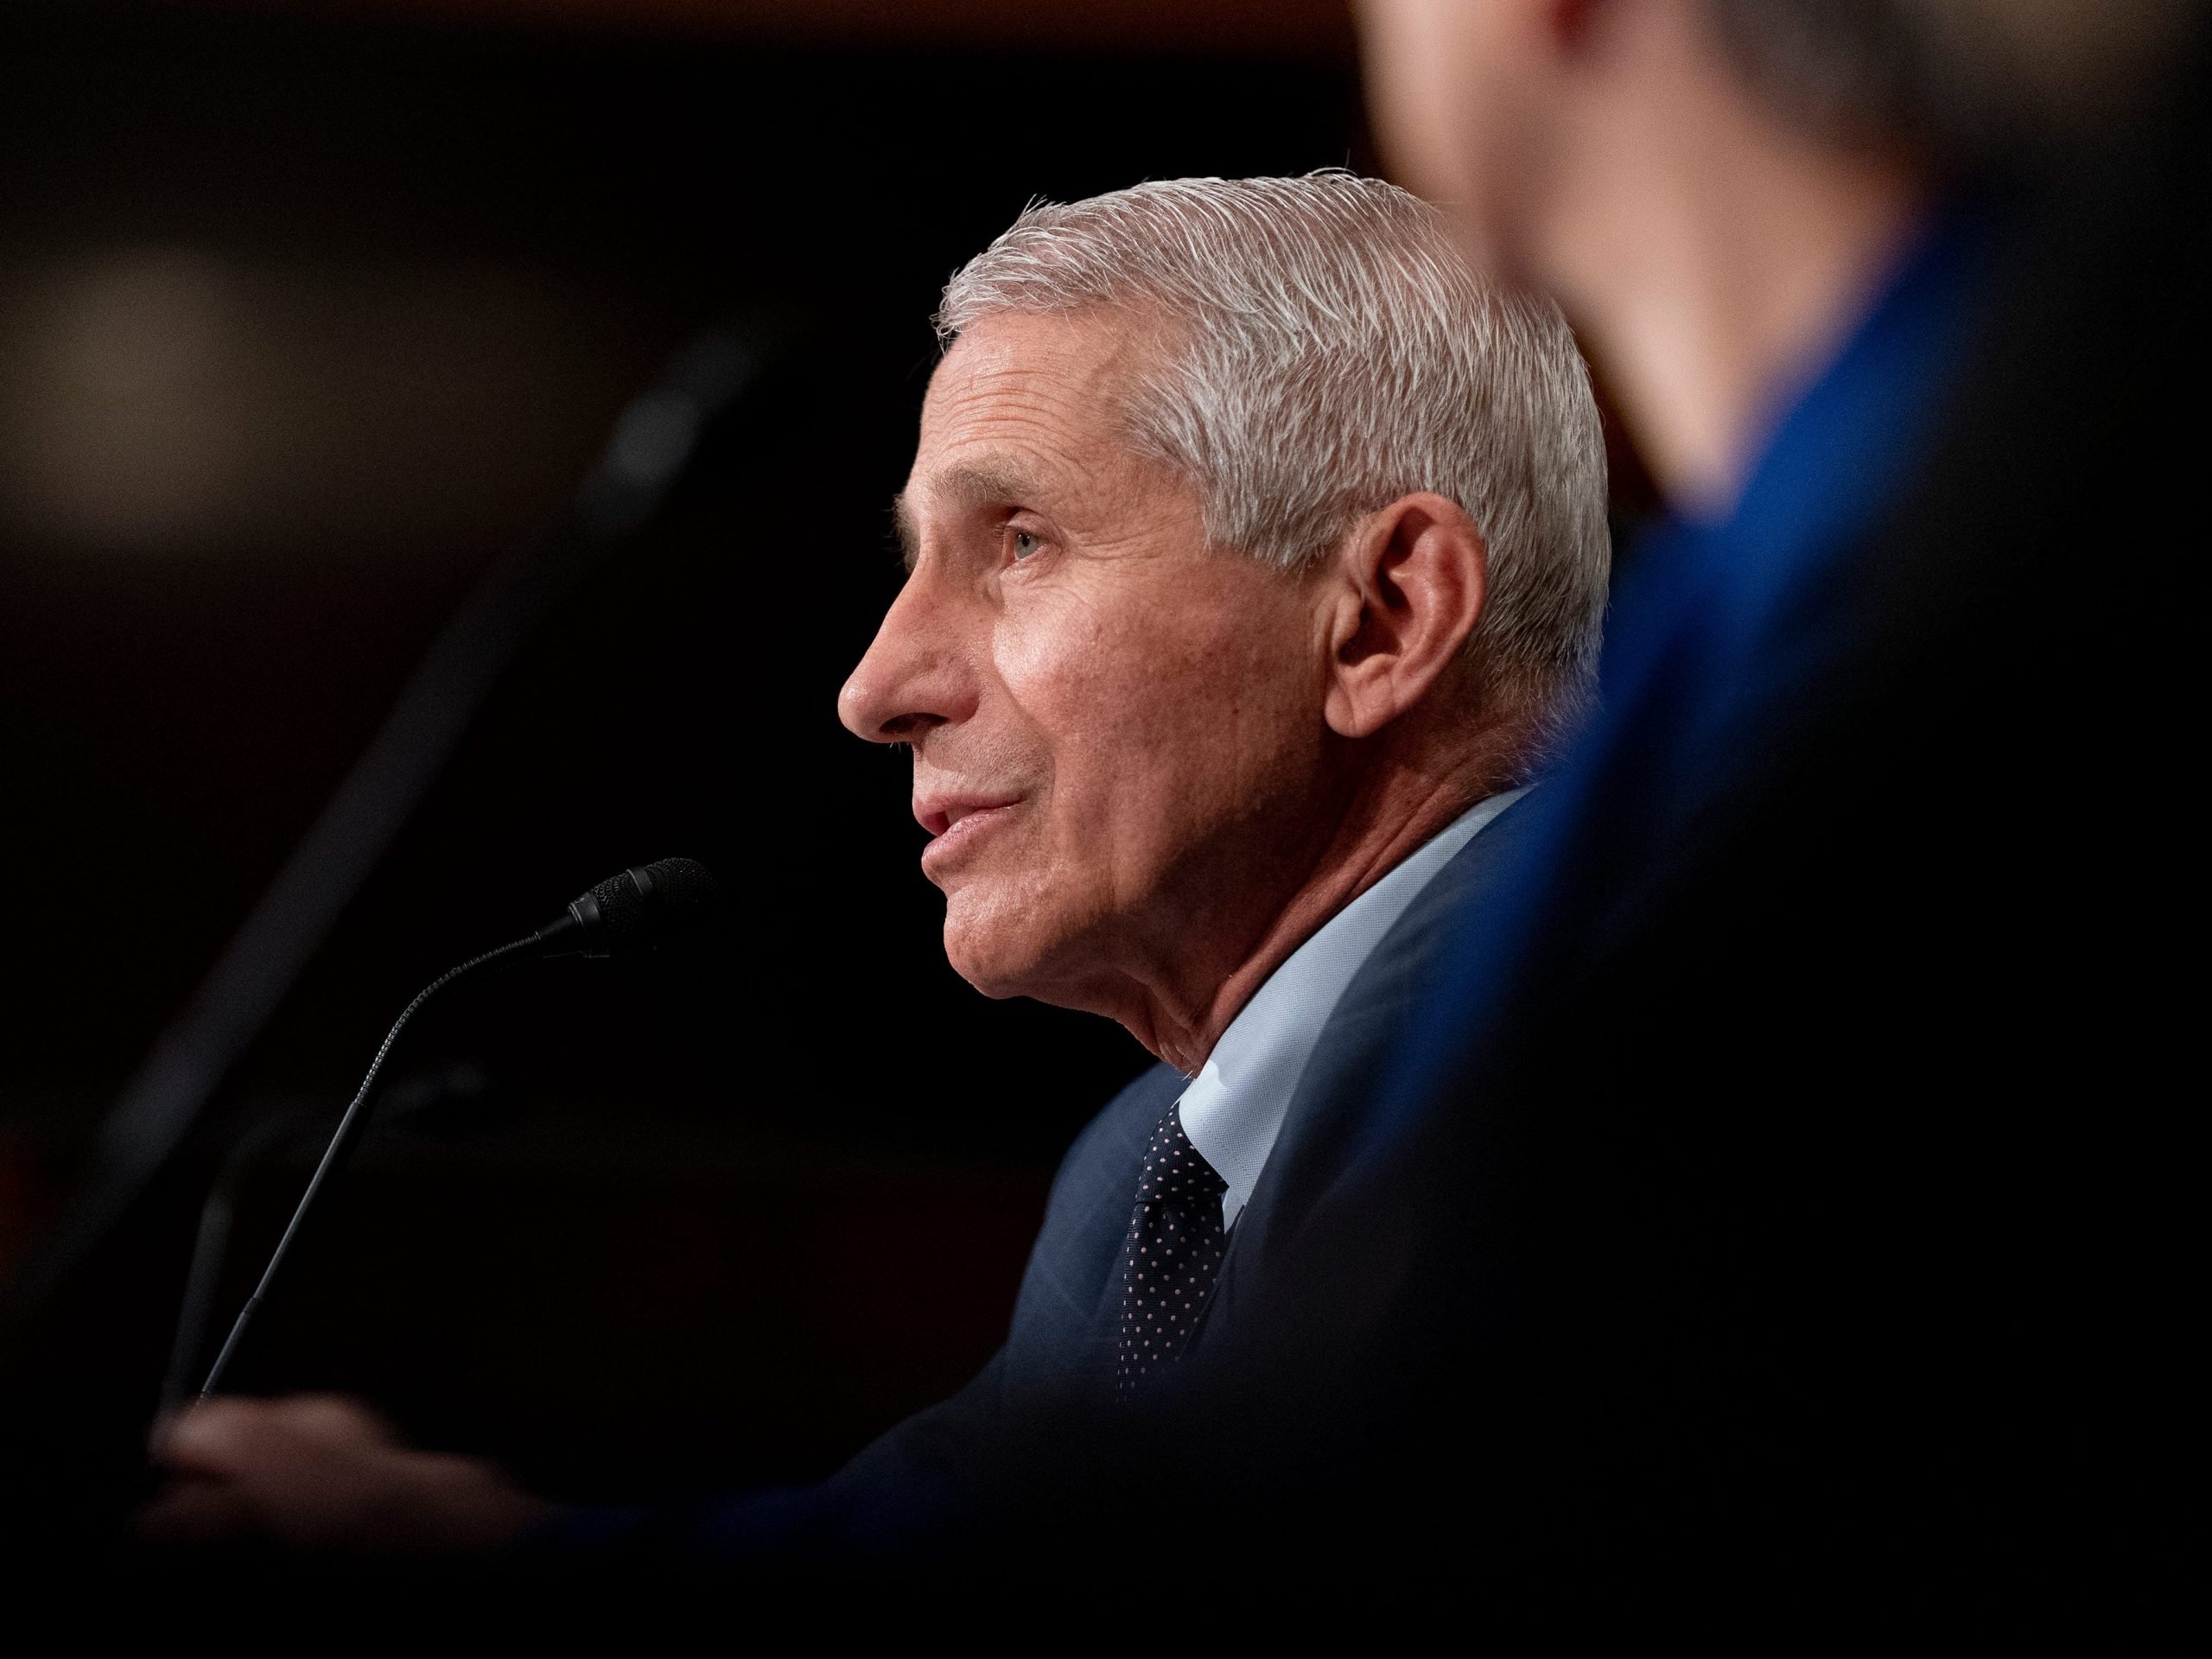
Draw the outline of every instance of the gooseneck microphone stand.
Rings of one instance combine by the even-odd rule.
[[[198,1392],[203,1400],[215,1393],[259,1309],[277,1281],[321,1197],[350,1159],[372,1121],[371,1104],[379,1076],[410,1022],[426,1005],[463,980],[501,963],[557,956],[609,957],[699,945],[722,925],[721,893],[712,874],[695,861],[673,857],[624,871],[579,896],[557,919],[531,934],[469,958],[435,978],[406,1005],[385,1037],[305,1188],[253,1291],[242,1307]],[[218,1175],[203,1212],[164,1386],[163,1411],[178,1404],[217,1287],[238,1154]]]
[[[448,970],[418,993],[397,1017],[378,1048],[354,1096],[342,1116],[255,1287],[239,1312],[198,1391],[204,1400],[217,1389],[256,1313],[276,1281],[322,1191],[351,1158],[372,1118],[366,1109],[385,1063],[411,1020],[423,1007],[460,981],[494,964],[545,951],[545,936],[542,931],[486,951]],[[188,1294],[197,1287],[195,1281],[213,1277],[213,1263],[204,1269],[196,1259],[188,1280]],[[188,1309],[180,1323],[180,1337],[200,1322]]]

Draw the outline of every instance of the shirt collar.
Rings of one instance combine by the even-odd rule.
[[[1491,796],[1465,813],[1337,912],[1279,966],[1246,1003],[1224,1032],[1179,1103],[1184,1134],[1228,1185],[1222,1199],[1224,1228],[1233,1224],[1255,1186],[1324,1027],[1353,977],[1418,894],[1478,833],[1527,791],[1523,787]]]

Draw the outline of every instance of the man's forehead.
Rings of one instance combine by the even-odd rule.
[[[933,398],[955,391],[1000,389],[1033,380],[1078,388],[1118,369],[1131,348],[1135,320],[1116,308],[1088,308],[1066,311],[1009,312],[983,317],[969,326],[950,346],[931,380]]]
[[[932,378],[913,467],[897,505],[901,515],[1026,504],[1080,492],[1126,448],[1109,380],[1116,348],[1091,328],[1064,318],[993,318],[957,342]]]
[[[1103,310],[1075,314],[1011,314],[985,319],[957,340],[934,373],[924,409],[920,441],[906,489],[893,501],[896,525],[910,565],[919,549],[921,518],[1027,505],[1088,522],[1128,495],[1146,462],[1129,444],[1120,385],[1140,345],[1129,320]]]
[[[1071,443],[1086,444],[1110,432],[1123,387],[1141,348],[1133,337],[1136,331],[1116,313],[1096,310],[1066,314],[1011,314],[982,319],[955,341],[932,374],[921,415],[921,455],[965,448],[976,444],[1052,451]]]

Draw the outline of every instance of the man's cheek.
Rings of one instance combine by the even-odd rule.
[[[996,626],[991,655],[997,677],[1029,726],[1055,745],[1104,721],[1138,711],[1139,702],[1157,690],[1162,652],[1157,621],[1133,613],[1120,594],[1062,591],[1020,613],[1009,612]]]

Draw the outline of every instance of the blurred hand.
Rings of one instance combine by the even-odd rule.
[[[202,1541],[265,1541],[312,1551],[362,1554],[468,1554],[499,1550],[554,1513],[554,1506],[520,1490],[493,1464],[476,1459],[423,1452],[406,1446],[383,1420],[358,1402],[335,1395],[303,1395],[273,1401],[223,1399],[196,1404],[157,1427],[151,1454],[170,1478],[137,1519],[142,1535],[162,1540]]]

